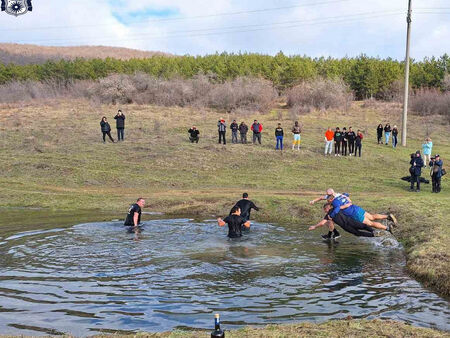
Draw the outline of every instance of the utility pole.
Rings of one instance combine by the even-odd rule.
[[[405,63],[405,76],[404,99],[403,105],[402,128],[402,146],[406,146],[407,132],[407,117],[408,109],[409,87],[409,79],[410,57],[410,43],[411,23],[412,19],[411,18],[411,12],[412,14],[411,6],[412,0],[408,0],[407,28],[406,54]]]

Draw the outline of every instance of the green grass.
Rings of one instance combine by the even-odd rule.
[[[406,247],[408,270],[426,285],[446,296],[450,294],[449,228],[447,224],[450,196],[447,177],[443,178],[443,190],[441,194],[431,194],[431,186],[423,185],[421,194],[408,192],[408,184],[399,178],[408,174],[409,154],[420,148],[423,139],[429,131],[434,143],[433,152],[441,153],[445,165],[450,158],[448,127],[441,124],[439,117],[422,118],[410,114],[408,147],[393,149],[389,146],[376,144],[375,128],[378,123],[400,124],[401,111],[398,105],[380,104],[373,108],[365,108],[358,102],[348,111],[316,112],[298,118],[304,126],[301,151],[291,151],[292,137],[289,132],[292,122],[289,113],[280,107],[265,115],[234,116],[203,109],[130,105],[121,107],[126,115],[125,142],[117,144],[102,143],[99,123],[101,116],[107,115],[115,133],[113,118],[118,106],[97,106],[84,101],[58,101],[25,105],[0,105],[0,158],[3,173],[0,177],[0,206],[5,208],[22,207],[36,207],[76,213],[80,210],[110,213],[123,213],[138,196],[147,197],[148,209],[174,215],[224,215],[245,190],[263,209],[254,215],[259,221],[313,223],[320,219],[322,208],[308,206],[308,200],[324,193],[326,188],[350,192],[353,200],[369,211],[384,212],[391,210],[399,216],[400,228],[396,235]],[[323,153],[323,134],[327,126],[362,128],[365,134],[362,158],[324,158]],[[256,117],[265,127],[262,146],[229,144],[225,147],[217,144],[216,125],[218,118],[224,114],[227,120],[234,118],[250,123]],[[273,131],[278,121],[279,110],[283,117],[281,121],[286,133],[284,153],[275,152]],[[195,123],[201,131],[200,144],[189,144],[186,130]],[[424,170],[423,176],[428,177],[428,170]]]

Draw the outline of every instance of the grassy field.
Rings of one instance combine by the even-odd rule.
[[[419,148],[427,132],[434,139],[433,153],[440,153],[445,165],[450,158],[448,126],[442,125],[439,117],[424,118],[410,115],[408,147],[394,149],[390,146],[376,144],[376,125],[387,122],[400,126],[401,108],[394,104],[374,104],[367,106],[356,102],[349,111],[315,112],[298,118],[304,126],[301,151],[292,151],[290,129],[293,121],[289,112],[280,106],[266,115],[254,114],[238,116],[202,109],[129,105],[121,107],[126,115],[125,143],[102,143],[99,122],[103,115],[108,116],[116,139],[113,116],[119,107],[97,105],[84,101],[57,101],[25,105],[0,105],[0,156],[2,171],[0,178],[0,205],[11,214],[17,207],[44,208],[50,211],[123,213],[138,196],[146,196],[151,211],[162,211],[168,214],[201,215],[224,215],[245,190],[262,209],[254,215],[259,221],[313,223],[321,218],[321,206],[309,206],[308,201],[324,192],[327,187],[349,192],[356,203],[373,212],[395,212],[401,224],[396,234],[406,248],[408,270],[423,283],[444,295],[450,295],[450,231],[446,220],[450,207],[450,192],[447,177],[443,179],[442,194],[431,194],[431,185],[423,185],[421,194],[409,192],[409,184],[399,179],[408,174],[410,154]],[[364,131],[363,158],[323,157],[323,134],[327,126],[351,126]],[[218,145],[216,122],[221,115],[227,119],[245,120],[249,125],[255,117],[264,124],[263,145]],[[275,152],[273,131],[277,122],[281,122],[286,132],[284,153]],[[193,123],[201,130],[200,144],[189,144],[187,130]],[[428,178],[428,169],[422,175]],[[20,220],[20,208],[16,214]]]

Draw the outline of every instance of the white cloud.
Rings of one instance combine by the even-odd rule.
[[[34,8],[32,12],[17,18],[1,13],[2,42],[23,42],[47,45],[109,45],[161,51],[179,54],[203,54],[226,51],[231,52],[243,51],[274,54],[282,49],[286,54],[304,54],[314,56],[352,56],[364,53],[369,55],[402,59],[404,55],[406,1],[392,0],[375,0],[371,1],[349,0],[336,1],[330,0],[279,1],[273,0],[216,0],[212,1],[198,0],[136,0],[132,1],[114,0],[100,0],[94,1],[80,0],[66,1],[62,4],[53,0],[33,0]],[[422,14],[418,8],[433,8],[450,7],[447,0],[418,0],[414,2],[413,15],[412,54],[416,59],[434,55],[438,56],[449,52],[450,31],[448,26],[450,10],[441,10],[448,14]],[[176,17],[191,18],[184,20],[150,17],[146,23],[138,15],[136,24],[129,24],[136,12],[153,12],[177,13]],[[254,13],[244,13],[237,15],[214,16],[215,14],[311,4],[319,2],[330,2],[326,4]],[[117,11],[127,15],[127,24],[122,23],[117,17]],[[234,29],[235,33],[223,33]]]

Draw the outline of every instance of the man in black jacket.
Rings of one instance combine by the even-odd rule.
[[[349,127],[349,130],[347,134],[348,146],[349,156],[352,156],[354,151],[355,142],[356,138],[356,134],[355,133],[352,129],[352,127]]]
[[[344,127],[342,133],[342,154],[343,156],[347,156],[347,150],[348,138],[347,140],[348,135],[346,127]]]
[[[253,202],[248,199],[248,193],[243,193],[243,198],[236,203],[234,207],[239,207],[241,211],[241,215],[244,219],[248,221],[250,218],[251,209],[258,211],[259,209]]]
[[[411,179],[411,188],[410,186],[411,191],[414,191],[414,183],[416,183],[417,187],[416,192],[420,192],[420,182],[421,170],[424,165],[424,163],[419,150],[415,152],[417,153],[411,155],[411,159],[410,163],[411,165],[410,169]]]
[[[235,120],[232,120],[234,121],[230,124],[230,128],[232,132],[232,143],[238,143],[238,140],[237,135],[239,127]]]
[[[342,141],[343,136],[341,132],[339,127],[337,127],[334,134],[335,150],[335,156],[341,156],[340,153],[340,149]]]
[[[196,127],[195,126],[191,126],[193,127],[189,129],[188,132],[190,135],[189,140],[190,138],[191,143],[198,143],[199,139],[199,133],[200,133]]]
[[[118,112],[116,116],[113,118],[116,120],[116,124],[118,139],[118,141],[122,140],[122,141],[124,140],[125,116],[120,109]]]
[[[239,130],[242,144],[246,144],[247,142],[247,138],[248,126],[244,123],[246,122],[241,122],[241,124],[239,126]]]
[[[105,138],[107,134],[109,138],[113,143],[115,142],[111,135],[110,130],[111,132],[111,128],[108,122],[107,123],[107,119],[104,115],[100,123],[101,129],[103,136],[103,143],[105,143]]]

